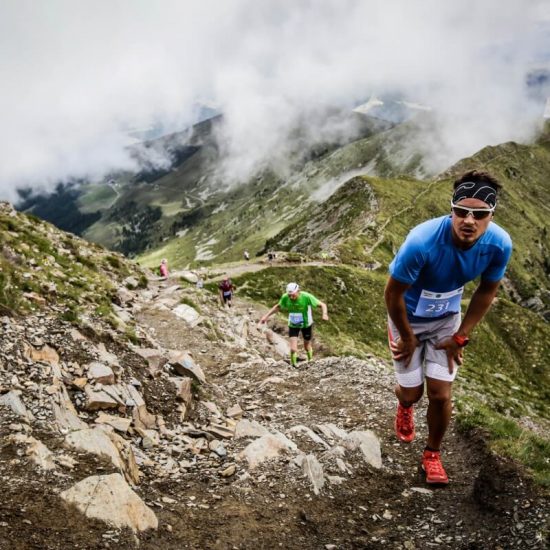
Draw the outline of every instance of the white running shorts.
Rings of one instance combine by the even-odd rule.
[[[456,362],[453,374],[449,373],[447,356],[444,350],[436,350],[435,346],[442,341],[451,337],[459,328],[461,321],[461,314],[456,314],[439,319],[422,322],[410,322],[410,326],[421,343],[415,351],[408,367],[405,368],[403,361],[393,360],[398,383],[403,387],[416,387],[423,384],[425,377],[451,382],[455,379],[458,369]],[[388,317],[388,336],[391,342],[401,338],[392,320]]]

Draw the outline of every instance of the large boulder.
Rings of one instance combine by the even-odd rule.
[[[86,478],[59,495],[66,502],[74,505],[87,517],[101,520],[114,527],[119,528],[130,527],[134,532],[158,528],[158,520],[154,513],[130,487],[120,474],[93,476]]]

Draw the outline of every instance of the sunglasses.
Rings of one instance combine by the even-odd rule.
[[[494,213],[495,207],[484,209],[469,208],[455,205],[451,200],[451,207],[452,211],[457,217],[462,218],[467,218],[468,215],[471,214],[475,220],[480,220],[484,219],[491,214]]]

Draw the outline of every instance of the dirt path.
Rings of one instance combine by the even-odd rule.
[[[386,362],[373,358],[367,362],[349,358],[322,358],[294,370],[284,362],[264,363],[272,353],[260,335],[248,334],[248,350],[233,346],[214,347],[196,333],[183,334],[178,324],[162,322],[151,312],[144,311],[139,320],[153,329],[157,338],[168,347],[178,341],[186,347],[200,350],[198,358],[212,386],[204,397],[213,397],[221,408],[239,403],[245,411],[246,418],[291,436],[302,451],[317,455],[331,479],[318,496],[314,494],[311,484],[288,455],[263,464],[253,471],[237,462],[237,474],[220,485],[216,479],[190,476],[183,494],[188,506],[190,495],[205,497],[208,509],[184,508],[181,485],[166,484],[161,488],[180,503],[172,511],[160,510],[160,520],[172,524],[171,542],[165,541],[162,548],[274,548],[479,548],[542,548],[546,504],[512,466],[487,454],[481,441],[468,439],[451,428],[446,439],[445,462],[451,481],[448,487],[441,489],[427,488],[418,467],[425,437],[425,402],[417,410],[418,438],[409,446],[395,441],[392,428],[395,403],[392,372]],[[365,464],[358,452],[346,454],[343,460],[348,471],[340,470],[331,451],[292,429],[297,426],[315,427],[324,424],[333,424],[348,431],[371,430],[380,438],[383,466],[379,470]],[[206,296],[204,306],[211,300],[214,309],[206,308],[224,334],[242,318],[258,318],[261,312],[247,302],[237,299],[233,310],[216,310],[215,298]],[[236,453],[244,447],[243,441],[226,442],[229,453]],[[248,268],[264,268],[259,264],[250,264],[226,271],[231,275]],[[158,543],[157,535],[151,535],[151,549]],[[280,379],[277,383],[266,383],[273,375]]]
[[[197,270],[204,278],[204,282],[211,282],[221,280],[223,276],[235,277],[247,273],[251,273],[274,267],[311,266],[331,266],[338,265],[330,262],[316,261],[297,263],[293,263],[280,260],[276,260],[271,263],[267,260],[252,262],[234,262],[226,264],[221,264],[211,268],[205,268]],[[171,275],[173,279],[181,275],[185,271],[174,271]]]

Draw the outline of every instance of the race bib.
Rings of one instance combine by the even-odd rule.
[[[231,291],[223,291],[223,296],[226,297],[231,296]]]
[[[289,320],[290,324],[297,325],[302,325],[303,323],[303,315],[300,311],[299,313],[290,313],[289,316]]]
[[[464,287],[457,288],[459,289],[444,293],[440,293],[422,290],[414,315],[418,317],[430,318],[433,317],[441,317],[446,315],[460,312],[461,299]]]

